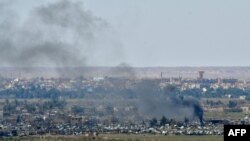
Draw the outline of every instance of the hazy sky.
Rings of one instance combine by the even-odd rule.
[[[123,54],[121,60],[133,66],[222,66],[250,66],[250,0],[82,0],[84,7],[90,11],[96,16],[106,20],[114,30],[118,39],[122,46],[122,50]],[[45,4],[54,0],[16,0],[12,8],[24,17],[31,8],[37,5]],[[116,65],[118,64],[110,62],[107,64]],[[96,65],[106,65],[104,64],[93,64]]]

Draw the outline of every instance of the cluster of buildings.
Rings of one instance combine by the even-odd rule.
[[[250,124],[250,119],[246,118],[237,120],[208,120],[203,123],[205,124],[201,126],[199,122],[188,122],[174,121],[168,122],[164,125],[151,126],[150,121],[146,121],[134,123],[126,122],[116,122],[111,119],[105,119],[109,121],[101,121],[96,117],[77,116],[75,115],[63,113],[57,113],[53,112],[51,113],[47,113],[43,115],[27,113],[20,114],[15,116],[11,116],[0,120],[0,133],[1,137],[20,136],[45,135],[49,134],[52,135],[79,135],[94,134],[94,135],[111,133],[136,134],[151,134],[174,135],[223,135],[223,130],[224,124]]]
[[[142,80],[144,79],[136,79],[138,78],[132,79],[124,79],[104,77],[94,77],[92,78],[71,78],[73,79],[65,78],[45,78],[23,79],[16,78],[10,79],[4,79],[0,81],[0,90],[10,89],[14,88],[18,86],[23,88],[25,89],[35,85],[39,85],[40,87],[48,89],[55,88],[61,90],[73,90],[81,88],[85,88],[110,87],[118,87],[127,88],[131,87],[137,82]],[[236,88],[240,89],[245,90],[250,88],[250,81],[246,80],[230,79],[224,79],[220,78],[216,79],[206,79],[202,78],[194,79],[184,79],[180,77],[178,78],[165,78],[157,79],[155,80],[160,80],[160,86],[163,87],[170,84],[178,86],[181,90],[196,89],[200,89],[205,92],[208,88],[215,89],[221,88],[223,89]]]
[[[78,109],[80,113],[75,113],[70,107],[66,108],[54,107],[44,110],[40,100],[40,105],[33,102],[34,107],[28,107],[29,103],[24,102],[13,108],[14,100],[10,103],[6,102],[0,102],[0,136],[17,136],[40,135],[50,134],[69,135],[83,135],[87,133],[95,133],[96,135],[100,133],[124,133],[141,134],[145,133],[171,135],[223,135],[223,124],[250,124],[250,120],[247,116],[243,119],[235,120],[206,120],[203,126],[198,122],[192,121],[187,123],[185,122],[170,122],[163,125],[151,126],[148,119],[142,122],[140,120],[132,121],[125,117],[129,115],[131,116],[136,115],[137,109],[134,105],[128,105],[124,106],[120,103],[123,108],[123,110],[119,107],[110,107],[100,104],[95,105],[95,109],[85,107],[84,112]],[[78,78],[35,78],[31,79],[7,78],[1,78],[0,85],[0,93],[9,90],[17,89],[30,90],[37,88],[47,91],[53,89],[60,91],[82,91],[89,94],[95,94],[96,91],[108,93],[113,90],[118,89],[125,89],[128,94],[130,89],[135,89],[136,85],[144,79],[130,78],[122,78],[100,77],[86,78],[80,77]],[[216,89],[221,88],[223,89],[236,88],[243,91],[250,89],[250,81],[245,80],[243,81],[235,79],[204,79],[204,71],[200,71],[197,79],[169,78],[158,78],[154,80],[158,83],[160,88],[164,88],[168,85],[174,85],[181,91],[196,89],[198,89],[205,94],[210,89]],[[2,100],[14,98],[8,96],[9,93],[5,94],[1,94],[0,97]],[[112,115],[115,112],[120,110],[122,120]],[[214,107],[204,106],[205,112],[210,110]],[[238,99],[245,100],[247,96],[241,95]],[[250,109],[246,105],[243,109],[247,113]],[[230,99],[230,94],[226,94]],[[90,100],[89,105],[93,104]],[[129,97],[131,101],[134,99]],[[217,111],[220,107],[216,107]]]

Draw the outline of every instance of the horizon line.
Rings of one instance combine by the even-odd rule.
[[[140,68],[182,68],[186,67],[193,68],[217,68],[221,67],[225,68],[236,67],[241,67],[245,68],[250,67],[250,64],[249,66],[237,65],[239,66],[235,65],[230,66],[226,65],[222,66],[224,65],[219,66],[219,65],[198,66],[191,66],[193,65],[187,66],[134,66],[130,65],[122,66],[116,65],[118,66],[101,66],[98,65],[94,66],[69,66],[61,67],[41,66],[24,67],[8,66],[0,66],[0,69],[5,68],[15,68],[19,69],[20,67],[20,69],[25,68],[29,69],[38,68],[44,68],[53,69],[70,68],[110,68],[123,67]]]

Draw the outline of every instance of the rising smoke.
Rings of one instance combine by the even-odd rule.
[[[123,63],[119,64],[119,65],[115,67],[110,70],[110,76],[113,77],[125,78],[130,79],[135,79],[136,77],[136,73],[133,67],[132,67],[128,64],[126,63]]]
[[[94,60],[100,58],[104,60],[107,58],[113,61],[120,61],[114,58],[104,57],[105,52],[109,51],[109,56],[116,54],[120,57],[119,51],[116,47],[120,47],[119,43],[115,43],[115,47],[110,49],[106,46],[101,48],[96,46],[102,44],[104,40],[107,36],[103,36],[110,28],[106,21],[93,15],[91,12],[83,8],[81,3],[68,0],[62,0],[47,5],[36,7],[30,12],[26,19],[19,19],[18,14],[10,10],[7,2],[0,2],[0,65],[15,67],[35,67],[40,66],[60,68],[73,67],[84,67],[88,61],[95,62]],[[203,110],[196,100],[187,98],[182,98],[175,94],[174,90],[170,89],[165,90],[161,90],[158,85],[160,83],[149,80],[145,80],[137,84],[135,92],[138,96],[138,103],[139,111],[145,115],[151,117],[160,117],[164,115],[170,118],[184,119],[184,117],[190,117],[194,116],[199,117],[202,122]],[[111,70],[111,75],[122,77],[133,78],[136,76],[133,68],[126,64],[122,64]],[[70,73],[64,70],[66,69],[61,69],[57,71],[64,75],[65,73],[73,75],[83,73],[78,69],[71,69]],[[111,38],[107,41],[113,41]]]
[[[60,1],[36,7],[31,10],[26,18],[20,18],[20,16],[8,7],[8,4],[4,3],[0,3],[0,8],[2,12],[0,20],[0,64],[4,66],[31,68],[29,67],[52,67],[56,68],[75,67],[84,67],[88,62],[98,62],[98,58],[100,60],[111,59],[104,56],[115,52],[120,46],[115,43],[102,43],[107,38],[110,42],[110,35],[107,35],[111,30],[107,22],[100,18],[95,16],[88,10],[84,9],[81,2],[75,2],[68,0],[60,0]],[[106,49],[106,54],[102,51],[102,55],[97,58],[96,54],[105,49]],[[59,71],[63,73],[63,70]]]
[[[185,118],[199,118],[199,119],[202,125],[203,123],[203,110],[201,106],[197,100],[193,98],[187,97],[179,96],[178,91],[176,87],[171,85],[167,86],[163,89],[159,87],[159,82],[154,80],[144,80],[137,84],[136,92],[138,95],[138,103],[139,111],[145,116],[149,118],[153,118],[154,117],[159,118],[163,116],[179,120],[183,120]]]

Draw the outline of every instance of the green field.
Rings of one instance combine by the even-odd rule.
[[[207,119],[235,119],[233,120],[243,119],[246,115],[245,113],[241,112],[205,112],[204,114],[204,118]]]
[[[108,135],[103,135],[104,140],[105,139],[109,139],[112,140],[112,139],[116,140],[129,141],[129,140],[134,141],[221,141],[223,140],[223,136],[180,136],[173,136],[155,135],[146,134],[144,135],[134,135],[118,134],[120,135],[114,134],[110,134]]]
[[[142,135],[137,135],[131,134],[133,135],[125,134],[103,134],[96,137],[88,137],[80,136],[72,137],[74,136],[69,137],[63,136],[56,136],[36,137],[31,137],[15,138],[3,139],[3,141],[223,141],[223,136],[173,136],[153,135],[148,134]]]

